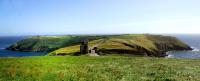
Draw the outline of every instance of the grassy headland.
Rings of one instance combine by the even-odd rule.
[[[102,55],[107,54],[136,54],[148,56],[153,56],[162,57],[166,55],[165,52],[169,51],[178,50],[191,50],[191,48],[187,45],[178,39],[174,37],[158,35],[140,34],[126,34],[124,35],[105,35],[89,36],[85,35],[81,36],[40,36],[28,38],[20,41],[10,46],[8,49],[18,51],[36,51],[34,52],[46,51],[50,52],[49,55],[54,55],[52,56],[59,55],[67,55],[76,54],[80,52],[80,41],[84,39],[88,39],[89,41],[89,47],[97,46],[98,50],[98,54]]]
[[[135,57],[113,56],[102,56],[98,57],[80,56],[45,56],[43,57],[32,57],[10,58],[1,58],[0,61],[0,81],[200,81],[200,60],[198,59],[174,59],[166,58],[144,57]]]
[[[16,51],[35,52],[47,52],[52,51],[58,49],[62,47],[70,46],[74,45],[79,44],[81,40],[87,37],[88,39],[92,40],[99,39],[99,37],[97,36],[92,37],[90,36],[83,36],[85,35],[79,36],[74,36],[68,35],[70,36],[36,36],[27,38],[23,40],[17,42],[13,44],[9,47],[7,49]]]

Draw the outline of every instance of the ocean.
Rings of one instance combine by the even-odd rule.
[[[193,48],[195,50],[189,51],[171,51],[167,53],[169,55],[165,58],[200,58],[200,35],[179,35],[175,34],[177,35],[171,35],[169,36],[174,36],[178,38]],[[28,36],[11,36],[9,37],[0,37],[0,57],[15,57],[30,56],[43,56],[47,54],[48,53],[40,52],[21,52],[6,50],[5,48],[14,43],[27,37]]]
[[[167,58],[200,58],[200,49],[199,51],[200,47],[200,35],[198,34],[181,34],[183,35],[179,34],[180,35],[176,34],[177,35],[169,35],[171,36],[175,36],[176,37],[182,41],[187,44],[192,48],[194,49],[191,51],[173,51],[166,53],[168,54]]]

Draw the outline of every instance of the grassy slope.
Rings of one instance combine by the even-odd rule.
[[[0,81],[36,81],[34,80],[41,81],[59,81],[63,80],[68,81],[120,81],[200,81],[200,59],[170,59],[164,58],[142,57],[128,57],[110,56],[98,57],[76,56],[78,57],[68,56],[63,57],[59,56],[55,57],[48,56],[44,56],[46,57],[33,57],[11,58],[1,58],[0,61]]]
[[[72,45],[74,46],[69,46],[62,48],[59,49],[49,53],[49,55],[70,55],[76,53],[80,51],[80,45]],[[88,46],[89,44],[89,48],[90,47],[96,44],[103,39],[99,39],[97,40],[96,40],[89,42]]]
[[[122,54],[122,53],[127,54],[127,53],[132,54],[136,54],[152,56],[163,56],[164,54],[164,52],[174,50],[184,50],[190,47],[188,46],[179,40],[173,37],[157,35],[139,34],[128,34],[126,35],[106,35],[90,36],[86,35],[76,36],[41,36],[31,37],[20,41],[15,44],[11,45],[9,48],[10,50],[23,51],[29,51],[42,52],[40,51],[50,52],[49,55],[69,55],[74,54],[79,52],[80,48],[80,42],[81,40],[86,38],[90,40],[89,45],[91,47],[96,46],[96,44],[98,48],[98,52],[101,54],[111,54],[115,53]]]
[[[32,37],[19,41],[15,44],[11,45],[10,48],[16,48],[13,50],[17,49],[15,50],[24,51],[51,51],[62,47],[76,45],[80,43],[80,41],[86,37],[88,37],[88,39],[92,40],[99,39],[99,37],[98,36],[94,37],[87,36],[81,35],[83,36],[40,36]]]
[[[108,54],[110,50],[118,50],[122,51],[125,50],[129,50],[134,51],[130,53],[132,53],[137,52],[142,54],[144,53],[143,49],[144,49],[150,52],[155,52],[155,50],[161,50],[154,44],[160,44],[162,46],[166,46],[171,48],[176,47],[188,47],[188,46],[179,40],[173,37],[164,36],[156,35],[137,34],[131,34],[129,35],[115,35],[107,36],[103,39],[105,39],[105,42],[99,45],[98,48],[101,51],[105,51],[107,55]],[[56,55],[60,54],[65,55],[71,54],[77,52],[79,52],[79,48],[80,49],[78,45],[75,46],[71,46],[62,48],[54,51],[48,54],[51,55]],[[92,40],[94,41],[90,41],[89,44],[91,46],[97,44],[98,44],[97,40]],[[165,48],[167,47],[162,47]],[[102,38],[101,40],[103,40]],[[113,53],[112,51],[111,53]]]
[[[71,39],[72,39],[72,36],[41,36],[39,37],[32,37],[19,41],[15,44],[11,46],[12,48],[12,46],[20,50],[25,51],[36,51],[40,48],[43,47],[47,47],[49,50],[58,48],[60,47]]]

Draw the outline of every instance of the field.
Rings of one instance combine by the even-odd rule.
[[[40,56],[36,57],[29,57],[7,58],[0,58],[0,81],[200,81],[200,59],[180,59],[147,57],[143,57],[111,56],[102,56],[98,57],[80,56]]]

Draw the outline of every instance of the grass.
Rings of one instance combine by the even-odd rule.
[[[20,49],[18,50],[27,51],[40,51],[42,47],[44,49],[45,47],[45,51],[47,51],[59,48],[60,46],[61,48],[63,44],[64,44],[73,38],[72,36],[38,36],[36,37],[30,37],[26,39],[19,41],[15,44],[14,43],[14,48],[16,45],[16,48]]]
[[[120,53],[118,54],[124,53],[128,54],[128,53],[132,54],[136,53],[138,54],[151,56],[155,56],[159,57],[160,56],[164,56],[163,54],[165,53],[162,53],[166,51],[181,50],[186,50],[190,49],[190,47],[178,39],[174,37],[158,35],[142,34],[124,34],[120,35],[77,35],[57,36],[37,36],[28,38],[17,42],[9,47],[8,49],[18,51],[25,51],[44,52],[49,52],[49,55],[66,55],[73,54],[79,52],[80,48],[80,44],[83,39],[88,39],[89,41],[89,48],[92,47],[97,47],[98,49],[98,54],[113,54]]]
[[[60,48],[59,50],[55,50],[55,51],[49,53],[48,55],[52,56],[63,55],[61,54],[66,55],[74,55],[76,53],[80,52],[80,45],[73,45],[75,46],[71,46]],[[88,46],[91,47],[98,43],[99,42],[103,40],[101,39],[97,40],[94,40],[88,43]]]
[[[0,81],[200,81],[200,59],[178,59],[162,58],[148,57],[114,56],[102,56],[98,57],[80,56],[40,56],[36,57],[4,58],[0,58]]]
[[[60,50],[56,50],[54,51],[49,53],[48,55],[51,56],[64,55],[74,55],[76,53],[80,51],[80,45],[73,45],[75,46],[71,46],[58,49]]]
[[[115,35],[97,36],[90,37],[96,40],[90,40],[89,43],[89,47],[91,47],[95,45],[99,45],[97,46],[99,54],[105,54],[120,53],[118,54],[125,53],[129,53],[133,54],[135,53],[143,55],[155,56],[159,56],[158,53],[158,52],[165,51],[171,51],[179,48],[183,48],[185,49],[189,47],[181,41],[174,37],[157,35],[141,34],[127,34],[123,35]],[[80,46],[78,45],[73,45],[71,46],[66,46],[62,48],[55,50],[49,53],[49,55],[67,55],[79,52],[80,48]],[[100,41],[104,41],[102,43],[98,42]],[[69,41],[68,43],[70,43]],[[86,37],[87,39],[87,36]]]
[[[31,51],[46,52],[52,52],[54,50],[65,47],[70,46],[77,45],[81,43],[79,42],[83,39],[87,38],[92,41],[93,40],[97,40],[103,37],[101,36],[87,36],[81,35],[79,36],[67,35],[65,36],[36,36],[27,38],[23,40],[19,41],[14,44],[10,46],[11,49],[14,48],[14,50],[21,51]]]

